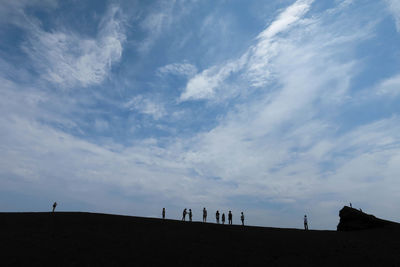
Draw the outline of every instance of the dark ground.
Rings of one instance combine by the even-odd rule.
[[[340,232],[334,231],[308,231],[288,229],[218,225],[211,223],[187,222],[102,214],[70,212],[56,212],[55,214],[47,213],[0,213],[0,266],[168,266],[331,266],[400,266],[400,226],[368,230]]]

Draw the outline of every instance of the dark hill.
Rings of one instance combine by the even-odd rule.
[[[64,212],[52,213],[0,213],[0,236],[1,266],[168,266],[331,266],[400,266],[400,241],[398,228],[385,229],[387,228],[350,232],[324,231],[306,231],[294,229],[288,229],[218,225],[212,223],[186,222],[135,217],[88,213]]]
[[[345,206],[341,209],[339,213],[340,221],[337,227],[337,231],[348,231],[361,230],[379,228],[386,228],[399,227],[400,225],[396,223],[390,221],[384,220],[377,218],[373,215],[367,214],[359,210]]]

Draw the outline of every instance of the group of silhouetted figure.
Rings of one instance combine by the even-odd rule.
[[[182,221],[186,221],[186,216],[187,214],[189,218],[189,222],[193,222],[192,221],[193,214],[191,209],[190,208],[188,212],[186,208],[184,208],[182,215]],[[233,216],[231,210],[228,213],[228,224],[232,226],[232,222]],[[207,223],[207,211],[205,207],[203,209],[203,223]],[[304,215],[304,229],[308,231],[308,222],[307,215]],[[220,213],[218,209],[215,214],[216,222],[218,225],[220,222]],[[245,218],[243,212],[241,212],[241,216],[240,217],[242,225],[243,227],[244,225],[244,220]],[[221,220],[222,224],[225,224],[225,213],[222,213]],[[54,202],[52,208],[52,212],[54,213],[57,206],[57,202]],[[165,219],[166,213],[165,208],[163,208],[162,211],[162,219]],[[350,202],[350,207],[352,207],[351,203]]]
[[[182,221],[186,221],[186,216],[187,214],[189,218],[189,222],[193,222],[192,221],[193,214],[191,209],[189,209],[189,212],[185,207],[182,214]],[[228,224],[231,225],[232,225],[233,217],[232,213],[230,210],[228,213]],[[205,207],[203,209],[203,220],[202,220],[205,224],[207,221],[207,211]],[[215,214],[216,222],[218,225],[220,222],[220,213],[218,209]],[[243,226],[244,226],[244,220],[245,218],[243,212],[241,212],[241,214],[240,218]],[[221,218],[222,225],[223,224],[225,224],[225,213],[222,213]],[[165,208],[163,208],[162,211],[162,218],[165,219]]]

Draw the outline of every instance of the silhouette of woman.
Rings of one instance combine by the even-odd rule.
[[[205,207],[203,209],[203,222],[206,222],[207,215],[207,211]]]
[[[308,230],[308,224],[307,215],[304,215],[304,226],[305,230]]]
[[[187,209],[185,208],[183,211],[182,221],[185,221],[185,218],[187,213]]]

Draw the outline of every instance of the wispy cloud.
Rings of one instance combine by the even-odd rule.
[[[388,5],[388,7],[395,20],[396,26],[398,31],[400,32],[400,2],[396,0],[385,0],[385,1]]]
[[[37,72],[42,74],[43,78],[62,87],[87,86],[99,84],[107,77],[112,65],[120,60],[125,39],[124,28],[123,24],[118,17],[119,7],[111,6],[100,24],[98,35],[95,39],[90,39],[79,36],[77,33],[56,30],[49,32],[45,31],[38,25],[33,25],[30,38],[23,46],[23,49],[34,62],[34,66]]]
[[[379,95],[383,95],[398,96],[396,95],[400,94],[400,75],[395,75],[397,76],[391,77],[381,82],[377,87],[377,92]]]
[[[141,29],[147,34],[146,38],[138,44],[138,48],[139,52],[145,54],[149,52],[159,38],[166,32],[170,29],[171,25],[178,21],[183,16],[187,14],[193,6],[191,5],[197,1],[195,0],[190,1],[180,0],[173,0],[171,1],[156,1],[152,6],[152,10],[145,17],[140,24]]]
[[[28,7],[40,7],[44,9],[55,9],[58,5],[58,0],[21,0],[19,1],[1,1],[0,16],[0,23],[4,23],[8,24],[8,23],[17,25],[17,26],[25,28],[30,26],[31,21],[27,18],[26,20],[25,9]],[[20,19],[24,17],[25,19]]]
[[[257,37],[260,39],[269,39],[273,37],[279,33],[287,29],[294,23],[303,17],[308,11],[310,7],[314,0],[297,0],[294,4],[290,6],[280,14],[276,20],[271,23],[272,24]]]
[[[185,62],[183,63],[177,63],[169,64],[159,68],[157,71],[158,76],[159,75],[165,75],[169,74],[176,75],[181,75],[189,77],[191,77],[197,73],[197,68],[193,65],[189,63]]]
[[[168,27],[171,22],[171,13],[174,5],[174,1],[170,2],[166,3],[166,6],[162,8],[161,7],[162,11],[149,14],[142,22],[141,25],[142,29],[149,33],[148,37],[140,43],[139,47],[139,51],[143,53],[148,52],[162,32],[165,27]]]
[[[193,99],[203,99],[212,98],[216,90],[220,87],[222,82],[232,74],[242,70],[246,67],[245,71],[252,81],[254,86],[262,86],[269,75],[267,67],[269,64],[269,60],[276,52],[277,44],[273,44],[273,38],[278,34],[287,30],[303,17],[309,9],[313,1],[298,0],[282,12],[275,21],[274,21],[262,32],[257,36],[257,44],[251,47],[238,59],[227,62],[221,66],[214,66],[200,73],[190,80],[180,98],[183,101]]]
[[[245,62],[244,63],[245,56],[240,60],[235,60],[227,63],[222,66],[214,66],[210,68],[205,70],[199,74],[195,75],[194,77],[189,80],[183,93],[181,94],[180,99],[181,101],[201,99],[213,98],[215,93],[216,89],[221,86],[222,82],[229,77],[232,73],[240,70]]]
[[[155,120],[157,120],[161,118],[166,114],[164,106],[160,103],[145,97],[141,95],[138,95],[133,98],[126,103],[125,102],[124,107],[129,109],[130,110],[134,110],[140,113],[152,116]]]

